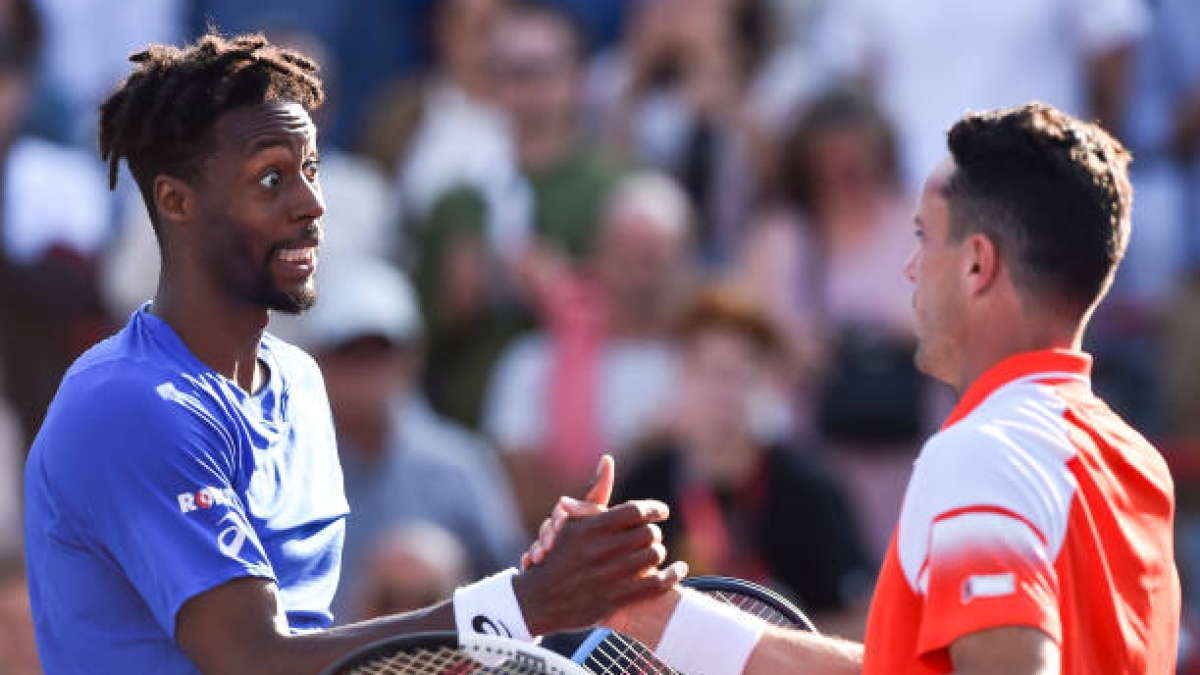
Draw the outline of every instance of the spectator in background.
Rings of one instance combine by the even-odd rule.
[[[7,675],[41,675],[26,578],[21,558],[0,553],[0,673]]]
[[[509,294],[498,290],[492,280],[500,263],[486,241],[487,203],[477,191],[467,186],[446,191],[432,206],[424,223],[418,226],[415,280],[427,326],[428,337],[423,386],[431,404],[440,413],[472,429],[480,429],[488,379],[503,350],[515,337],[529,328],[531,322],[525,307]]]
[[[617,164],[605,152],[582,139],[579,132],[579,113],[584,46],[580,35],[570,16],[548,4],[518,4],[503,12],[492,35],[492,65],[495,75],[497,99],[510,122],[520,167],[531,188],[533,199],[533,230],[538,242],[574,259],[583,258],[589,250],[604,197],[618,176]]]
[[[526,525],[534,528],[559,494],[575,494],[589,477],[591,469],[602,452],[620,453],[656,424],[673,391],[675,359],[664,329],[679,300],[680,285],[686,275],[690,238],[690,206],[678,184],[656,173],[636,173],[621,179],[607,199],[593,252],[577,269],[563,269],[552,261],[535,274],[534,288],[545,329],[511,344],[498,363],[489,388],[483,426],[505,454]]]
[[[445,528],[428,523],[417,522],[395,527],[378,533],[362,568],[352,572],[352,588],[346,589],[354,598],[353,611],[350,620],[356,622],[421,609],[451,595],[455,589],[470,579],[470,566],[467,554],[459,540]]]
[[[6,396],[15,406],[23,430],[22,446],[27,448],[63,373],[77,355],[110,330],[94,288],[94,262],[110,234],[110,204],[102,172],[89,154],[22,133],[34,85],[43,28],[29,0],[12,0],[0,24],[0,164],[5,168],[0,179],[0,339],[4,346],[0,367]]]
[[[1166,411],[1162,432],[1170,435],[1200,441],[1200,360],[1196,346],[1200,343],[1200,203],[1200,47],[1194,37],[1200,29],[1200,6],[1186,0],[1161,0],[1152,4],[1155,21],[1141,48],[1135,92],[1127,125],[1128,143],[1136,159],[1131,168],[1137,197],[1134,203],[1134,228],[1122,274],[1117,277],[1113,294],[1125,303],[1116,316],[1099,314],[1097,318],[1113,337],[1109,341],[1125,340],[1127,356],[1142,362],[1157,358],[1148,375],[1161,377],[1161,404],[1143,380],[1128,388],[1129,398],[1142,404],[1136,410]]]
[[[944,132],[964,111],[1020,104],[1032,100],[1043,100],[1076,115],[1100,120],[1117,133],[1129,92],[1129,78],[1134,46],[1149,25],[1143,0],[1006,0],[1002,2],[966,3],[941,0],[842,0],[829,3],[829,14],[819,42],[832,70],[844,76],[864,79],[873,86],[899,134],[901,175],[912,193],[945,152]]]
[[[490,35],[507,0],[441,0],[435,4],[431,23],[437,61],[432,71],[419,78],[406,77],[385,88],[366,124],[359,149],[394,176],[401,211],[410,225],[424,223],[431,206],[447,191],[466,185],[479,191],[488,203],[487,241],[507,262],[515,259],[528,243],[530,200],[528,189],[518,171],[516,156],[506,122],[495,105],[494,85],[490,61]],[[405,249],[400,258],[411,264],[412,249]]]
[[[824,632],[861,637],[872,570],[858,537],[858,530],[840,488],[790,444],[765,440],[755,431],[756,408],[772,396],[773,373],[783,352],[783,339],[763,309],[750,300],[728,290],[714,289],[700,296],[684,314],[677,331],[681,352],[681,370],[673,424],[623,470],[615,495],[658,498],[671,506],[672,518],[661,526],[669,555],[687,561],[692,574],[720,574],[740,577],[775,587],[800,603]]]
[[[914,245],[912,208],[900,184],[895,139],[890,125],[868,94],[841,88],[821,96],[799,118],[782,145],[776,189],[776,205],[761,214],[741,254],[737,274],[741,286],[769,305],[789,328],[790,341],[798,347],[801,420],[827,441],[858,508],[872,553],[881,557],[899,508],[914,452],[936,411],[931,409],[932,387],[917,372],[911,360],[915,342],[911,318],[911,290],[893,280],[895,270],[902,269]]]
[[[769,143],[761,116],[748,95],[774,48],[772,5],[766,0],[648,0],[635,5],[625,39],[614,49],[598,57],[589,78],[589,114],[606,138],[638,162],[672,173],[686,188],[697,208],[697,235],[699,251],[708,262],[724,263],[738,238],[740,226],[755,195]]]
[[[315,355],[323,373],[333,415],[347,498],[354,516],[347,521],[340,592],[334,603],[336,616],[346,616],[350,599],[344,592],[352,583],[353,571],[361,569],[374,539],[388,528],[402,522],[427,521],[443,526],[463,541],[472,575],[490,572],[516,560],[524,540],[502,469],[482,440],[433,414],[419,392],[422,329],[415,295],[406,277],[385,263],[369,258],[345,258],[322,263],[321,301],[300,320],[299,339]]]

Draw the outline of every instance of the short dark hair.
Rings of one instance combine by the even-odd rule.
[[[184,48],[155,44],[128,57],[137,66],[100,107],[99,143],[101,155],[109,164],[110,188],[116,185],[120,158],[124,157],[140,189],[156,231],[158,219],[152,196],[154,178],[162,173],[190,181],[214,145],[209,137],[212,126],[223,113],[235,108],[273,101],[297,102],[310,112],[323,103],[324,95],[316,63],[297,52],[272,45],[260,34],[246,34],[228,38],[210,32]]]
[[[955,123],[948,133],[948,146],[956,167],[942,191],[949,204],[952,237],[959,240],[971,233],[983,233],[995,242],[1004,260],[1012,267],[1015,282],[1030,296],[1081,312],[1092,306],[1106,291],[1125,251],[1129,235],[1132,191],[1127,172],[1131,154],[1098,125],[1078,120],[1044,103],[1031,103],[1022,106],[970,114]]]
[[[676,322],[674,333],[677,339],[684,344],[690,343],[700,334],[707,331],[722,331],[742,337],[766,358],[777,358],[785,352],[785,341],[772,318],[761,304],[732,288],[724,285],[716,285],[705,289],[697,294]]]

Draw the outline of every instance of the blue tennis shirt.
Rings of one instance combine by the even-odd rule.
[[[329,607],[336,588],[347,511],[330,410],[318,367],[303,351],[265,334],[258,357],[270,371],[266,386],[252,395],[199,361],[166,323],[149,313],[144,306],[119,333],[86,352],[67,373],[32,448],[25,470],[25,541],[31,599],[40,654],[47,675],[126,673],[193,674],[199,672],[174,642],[178,609],[190,598],[238,577],[258,577],[276,580],[292,631],[319,629],[332,623]]]

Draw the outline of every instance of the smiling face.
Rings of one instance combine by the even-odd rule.
[[[915,360],[918,369],[929,376],[952,385],[956,385],[962,359],[962,346],[965,336],[967,289],[962,267],[967,264],[965,241],[958,241],[952,236],[949,204],[942,194],[943,187],[955,170],[954,162],[948,158],[928,177],[922,192],[916,217],[917,244],[905,268],[905,274],[916,286],[912,295],[918,345]]]
[[[312,306],[316,297],[314,278],[324,202],[319,184],[315,128],[305,108],[295,103],[273,102],[234,109],[220,116],[209,134],[215,145],[192,186],[196,207],[189,238],[204,274],[237,302],[295,314]]]

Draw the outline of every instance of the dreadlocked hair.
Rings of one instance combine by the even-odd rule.
[[[158,174],[166,174],[186,180],[192,179],[213,145],[208,133],[220,114],[238,107],[274,101],[296,102],[311,112],[325,100],[316,62],[296,52],[270,44],[262,34],[247,34],[226,38],[212,31],[185,48],[155,44],[128,57],[136,67],[100,107],[99,146],[102,158],[108,163],[110,188],[116,188],[120,158],[125,158],[145,200],[153,222],[157,228],[157,214],[153,202],[153,180]]]

